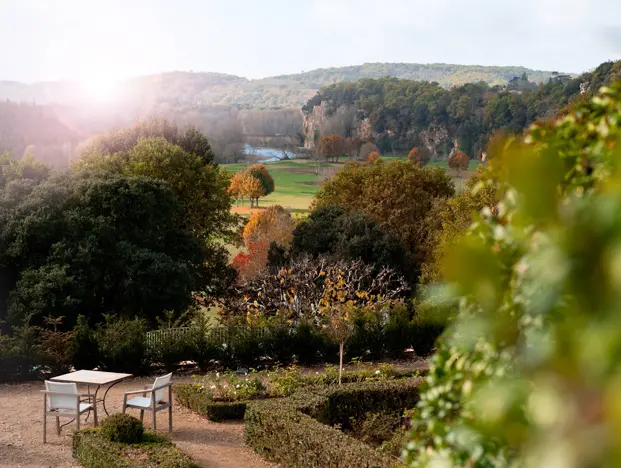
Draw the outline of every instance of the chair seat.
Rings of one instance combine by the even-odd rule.
[[[60,415],[64,413],[71,415],[75,414],[75,409],[65,408],[57,408],[49,410]],[[93,409],[93,404],[81,403],[79,405],[79,410],[80,414],[84,413],[86,411]]]
[[[127,406],[130,407],[144,408],[147,409],[151,408],[151,400],[150,398],[142,397],[136,397],[129,399],[127,402]]]

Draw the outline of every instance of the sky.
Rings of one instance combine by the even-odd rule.
[[[140,75],[176,70],[220,72],[255,78],[370,62],[443,63],[490,65],[522,65],[530,68],[568,72],[588,71],[606,60],[621,59],[621,0],[239,0],[0,0],[0,79],[30,82],[62,79],[116,81]]]

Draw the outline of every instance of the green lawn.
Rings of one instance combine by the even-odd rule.
[[[275,182],[275,191],[268,196],[260,199],[260,206],[280,205],[293,212],[307,212],[311,202],[325,176],[317,175],[314,160],[298,160],[282,161],[265,163]],[[458,191],[463,190],[464,181],[469,172],[475,170],[480,163],[479,161],[471,161],[468,173],[462,173],[459,178],[454,177],[455,184]],[[342,158],[338,164],[330,163],[321,163],[319,171],[323,172],[342,168],[348,158]],[[246,169],[250,164],[229,164],[221,166],[228,171],[234,173]],[[448,170],[447,161],[434,161],[429,165],[442,167]],[[408,159],[405,155],[388,156],[382,157],[386,160]],[[248,202],[244,202],[245,210],[248,211]],[[240,213],[244,213],[244,208],[239,208]]]

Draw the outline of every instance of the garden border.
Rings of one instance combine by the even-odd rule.
[[[247,444],[268,459],[289,467],[318,468],[328,467],[347,468],[354,466],[364,468],[392,468],[404,466],[400,461],[348,435],[330,424],[347,424],[352,413],[357,416],[375,410],[401,410],[414,407],[419,398],[419,388],[422,378],[347,384],[340,386],[299,392],[286,399],[255,401],[248,405],[245,417],[245,439]]]

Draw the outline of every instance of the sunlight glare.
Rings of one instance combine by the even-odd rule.
[[[88,100],[102,103],[111,101],[117,97],[119,84],[115,79],[107,76],[97,75],[98,76],[93,76],[80,80],[83,96]]]

